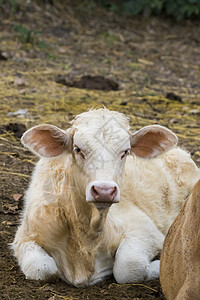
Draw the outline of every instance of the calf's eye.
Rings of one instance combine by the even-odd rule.
[[[124,151],[122,157],[121,155],[121,159],[125,158],[126,156],[130,154],[130,149],[128,149]]]
[[[81,149],[76,145],[74,147],[74,151],[78,154],[84,159],[85,159],[85,155]]]

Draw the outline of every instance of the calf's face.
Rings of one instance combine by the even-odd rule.
[[[130,154],[131,149],[129,132],[123,128],[119,127],[119,124],[114,120],[109,120],[109,124],[105,124],[100,127],[90,121],[86,126],[77,127],[73,139],[73,148],[75,160],[83,174],[85,175],[86,191],[86,201],[95,203],[98,208],[110,206],[113,203],[119,202],[120,198],[120,191],[119,187],[122,179],[126,156]]]
[[[104,208],[108,207],[112,204],[120,201],[120,186],[123,176],[124,168],[127,155],[131,154],[136,155],[142,158],[152,158],[173,147],[177,144],[177,139],[176,135],[166,128],[158,125],[147,126],[132,134],[128,129],[116,116],[107,118],[106,117],[96,118],[87,118],[87,113],[83,113],[84,117],[74,121],[72,127],[66,131],[64,131],[55,126],[46,124],[34,127],[23,134],[22,143],[33,152],[42,157],[56,157],[66,152],[66,155],[72,154],[73,163],[78,167],[79,175],[81,179],[80,181],[85,183],[81,186],[85,191],[86,201],[95,204],[97,208]]]

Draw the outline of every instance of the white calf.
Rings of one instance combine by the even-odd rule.
[[[129,132],[128,119],[122,114],[104,109],[97,109],[78,115],[72,123],[72,127],[65,131],[51,125],[42,125],[31,128],[22,137],[23,144],[40,157],[33,174],[31,182],[25,198],[25,207],[21,225],[18,229],[12,247],[22,270],[27,278],[36,279],[45,279],[53,275],[57,274],[67,282],[76,286],[93,285],[113,272],[116,280],[120,283],[141,281],[156,278],[159,274],[159,260],[152,260],[161,250],[164,237],[171,223],[180,210],[183,202],[200,176],[199,170],[186,152],[176,147],[177,137],[168,129],[157,125],[147,126],[134,133]]]

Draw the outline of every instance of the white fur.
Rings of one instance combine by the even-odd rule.
[[[24,273],[27,279],[44,280],[48,279],[52,276],[58,275],[58,270],[56,265],[54,259],[47,254],[39,245],[34,242],[30,241],[32,242],[27,242],[22,244],[20,247],[20,264],[22,272]],[[17,247],[15,246],[17,245],[13,244],[13,248]]]
[[[158,252],[162,247],[164,236],[156,227],[152,221],[147,217],[139,212],[134,221],[138,224],[134,232],[130,232],[122,241],[119,246],[116,253],[113,271],[115,278],[118,283],[136,282],[153,279],[159,276],[159,264],[152,261]]]

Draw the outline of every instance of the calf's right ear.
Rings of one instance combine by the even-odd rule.
[[[21,139],[22,144],[35,154],[41,157],[55,157],[63,153],[64,150],[71,151],[72,149],[72,135],[69,128],[67,131],[62,130],[56,126],[47,124],[43,124],[43,125],[36,126],[30,129],[24,133]]]

